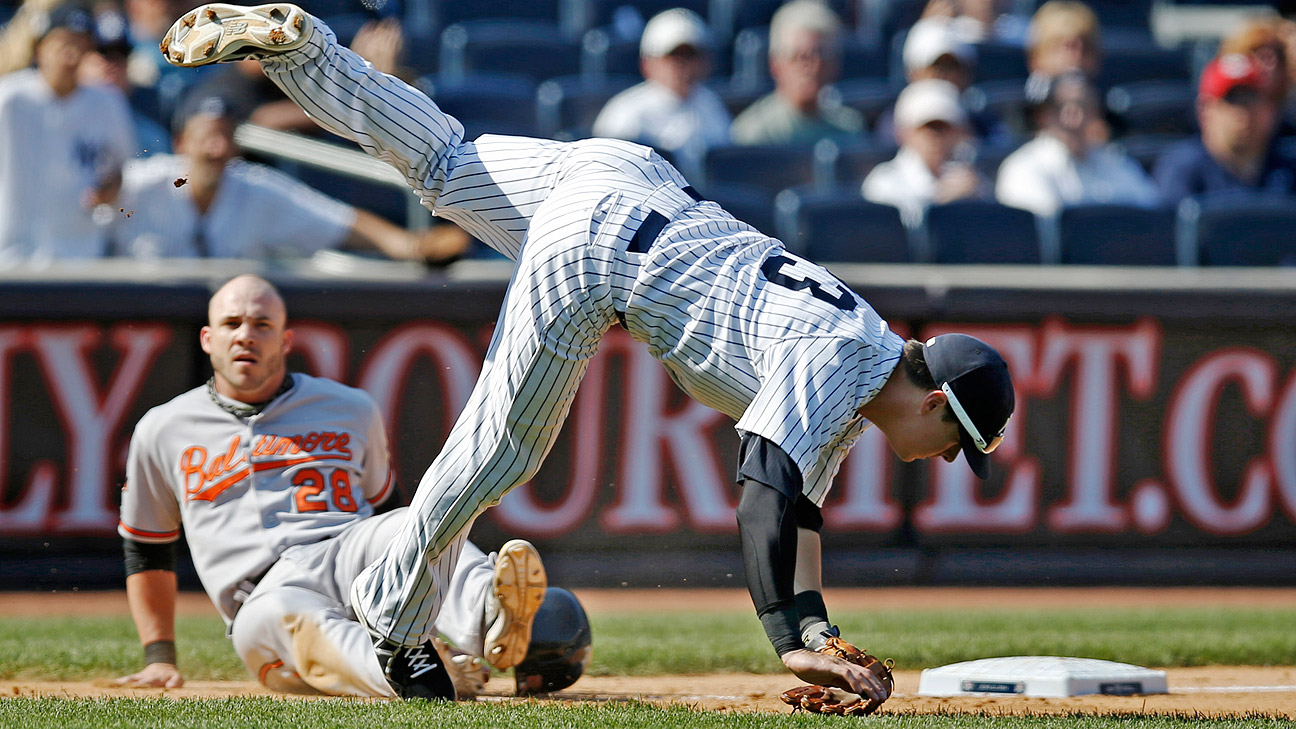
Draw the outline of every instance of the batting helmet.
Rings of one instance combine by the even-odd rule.
[[[531,640],[526,657],[514,669],[517,694],[524,695],[559,691],[572,685],[583,673],[591,658],[592,631],[587,616],[579,600],[569,590],[549,586],[544,601],[534,619]]]

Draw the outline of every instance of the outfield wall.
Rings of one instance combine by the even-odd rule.
[[[841,266],[833,269],[904,333],[922,338],[955,328],[987,339],[1006,356],[1018,387],[1018,408],[989,482],[978,483],[961,463],[900,463],[870,430],[847,461],[826,506],[825,563],[829,584],[984,583],[1296,583],[1296,274],[1296,270],[1236,271],[887,266]],[[0,568],[8,589],[119,585],[116,503],[132,426],[147,409],[204,380],[210,373],[196,340],[209,294],[223,279],[251,264],[209,262],[201,269],[107,267],[15,274],[0,283]],[[473,537],[488,549],[512,535],[529,537],[545,551],[556,580],[575,585],[741,585],[732,484],[737,442],[730,420],[685,399],[644,349],[614,327],[588,372],[567,425],[541,474],[479,519]],[[366,266],[342,279],[317,266],[261,271],[281,285],[298,333],[290,366],[366,388],[386,413],[404,499],[434,455],[473,385],[506,284],[507,267],[460,263],[447,278],[402,266]]]

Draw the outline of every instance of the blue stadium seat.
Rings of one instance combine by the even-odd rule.
[[[583,30],[605,26],[613,23],[618,13],[633,13],[639,22],[646,22],[659,12],[678,7],[686,8],[695,12],[704,18],[708,17],[710,9],[710,0],[567,0],[568,6],[574,16],[571,21],[574,27]]]
[[[440,75],[447,80],[471,73],[495,73],[523,75],[537,85],[546,79],[576,74],[580,68],[580,42],[562,37],[556,25],[539,21],[471,21],[451,25],[442,32],[440,54]]]
[[[864,200],[857,189],[840,189],[831,192],[819,193],[790,189],[780,192],[775,202],[776,220],[780,237],[788,248],[815,262],[847,262],[902,263],[912,261],[908,232],[902,223],[898,209]]]
[[[882,78],[856,78],[842,80],[830,88],[838,95],[841,104],[856,110],[863,115],[869,129],[875,128],[878,118],[885,112],[892,107],[898,94],[887,80]]]
[[[773,88],[772,82],[767,79],[752,86],[732,79],[728,81],[712,81],[707,84],[720,98],[730,115],[735,117],[743,111],[754,102],[771,92]]]
[[[1179,49],[1166,49],[1155,45],[1150,38],[1146,44],[1120,48],[1105,48],[1096,84],[1101,89],[1109,89],[1113,87],[1134,82],[1151,81],[1191,81],[1188,53]]]
[[[1156,161],[1166,149],[1188,138],[1186,135],[1147,134],[1129,134],[1119,138],[1116,142],[1125,152],[1129,156],[1137,161],[1150,174],[1154,168]]]
[[[897,150],[894,146],[888,146],[865,144],[859,144],[840,147],[833,161],[833,174],[830,179],[833,185],[854,186],[857,192],[863,180],[876,165],[894,158]],[[828,181],[820,179],[820,183]]]
[[[964,200],[931,206],[926,213],[921,232],[932,262],[965,264],[978,263],[1029,264],[1041,262],[1039,234],[1035,217],[1030,212],[992,202],[972,200]]]
[[[1008,80],[1019,81],[1024,88],[1025,80],[1029,75],[1026,63],[1026,52],[1019,46],[1004,43],[988,42],[976,44],[977,56],[977,64],[974,76],[978,82],[999,81]]]
[[[814,162],[812,146],[803,145],[737,146],[739,145],[713,147],[708,150],[703,161],[703,179],[699,181],[704,194],[709,194],[706,188],[713,183],[737,183],[760,187],[773,194],[783,189],[812,183],[814,179]]]
[[[536,136],[536,86],[526,77],[492,74],[473,74],[461,78],[425,77],[419,79],[418,86],[434,100],[442,110],[460,120],[465,128],[465,139],[473,139],[484,133]]]
[[[1157,134],[1184,135],[1193,133],[1197,128],[1195,108],[1196,90],[1190,81],[1149,80],[1133,82],[1111,88],[1105,96],[1106,107],[1113,115],[1121,133],[1130,134]]]
[[[444,28],[459,22],[497,19],[522,19],[552,23],[557,23],[559,19],[559,7],[561,0],[489,0],[476,2],[469,0],[431,0],[437,27]]]
[[[1189,264],[1196,262],[1208,266],[1257,266],[1296,265],[1296,201],[1293,197],[1242,194],[1219,194],[1186,199],[1179,207],[1179,240],[1180,262]],[[1191,260],[1195,253],[1197,261]]]
[[[1062,264],[1171,266],[1176,264],[1175,229],[1175,212],[1170,209],[1149,209],[1120,205],[1086,205],[1064,208],[1058,218],[1059,247]]]
[[[639,38],[619,39],[607,28],[595,28],[585,32],[582,38],[581,73],[592,76],[606,75],[640,75]],[[711,78],[727,78],[732,72],[732,44],[716,42],[710,50]]]
[[[588,137],[593,123],[600,111],[610,98],[638,82],[636,77],[623,75],[595,78],[578,75],[550,79],[541,84],[537,91],[537,114],[539,135],[543,137],[559,139],[576,139]]]
[[[709,183],[704,190],[705,198],[718,204],[736,218],[751,225],[765,235],[772,237],[777,235],[774,210],[775,195],[770,191],[760,187],[738,183]]]

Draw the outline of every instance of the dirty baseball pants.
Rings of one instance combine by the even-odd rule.
[[[404,520],[404,508],[359,521],[333,538],[288,549],[255,586],[235,615],[230,631],[236,652],[253,675],[269,689],[288,693],[372,697],[395,697],[378,662],[369,633],[351,611],[346,596],[356,575],[379,557]],[[460,649],[477,656],[484,656],[484,616],[488,591],[493,588],[494,561],[470,543],[465,544],[435,629]]]
[[[488,135],[465,143],[461,123],[444,113],[425,95],[393,77],[379,73],[357,55],[337,44],[332,31],[318,21],[303,47],[262,60],[264,72],[321,125],[396,168],[435,214],[452,221],[517,263],[477,384],[442,449],[421,480],[405,521],[380,559],[360,573],[353,586],[351,603],[374,633],[397,644],[417,645],[430,635],[469,529],[477,516],[511,489],[531,479],[547,455],[572,404],[577,387],[603,335],[626,309],[638,275],[636,254],[625,248],[651,212],[669,220],[697,203],[681,175],[648,148],[614,140],[588,140],[572,143]]]

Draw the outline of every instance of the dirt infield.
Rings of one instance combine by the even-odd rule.
[[[998,714],[1049,713],[1191,713],[1218,716],[1259,712],[1296,719],[1296,667],[1208,667],[1167,669],[1170,694],[1126,697],[1094,696],[1057,699],[982,696],[949,698],[917,697],[919,672],[897,672],[896,694],[881,710],[894,713],[924,713],[936,711],[987,711]],[[872,590],[829,590],[828,601],[846,605],[867,595],[871,605],[896,609],[951,605],[1056,608],[1089,608],[1197,604],[1201,605],[1296,606],[1296,589],[1155,589],[1121,588],[1075,589],[889,588]],[[584,677],[571,689],[554,697],[571,701],[612,701],[638,699],[667,704],[680,703],[715,710],[780,712],[788,710],[777,695],[797,682],[790,675],[710,674],[706,675],[638,677]],[[585,590],[577,592],[590,613],[660,610],[744,609],[749,605],[746,593],[739,590],[689,591],[661,590]],[[203,697],[268,694],[254,682],[191,682],[179,691],[112,689],[105,680],[91,683],[0,681],[0,696],[140,696]],[[0,601],[0,616],[127,613],[124,593],[10,594]],[[185,614],[215,614],[204,594],[184,594],[178,607]],[[507,678],[496,678],[488,686],[486,700],[510,700],[511,684]]]

